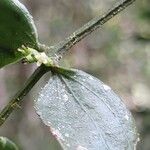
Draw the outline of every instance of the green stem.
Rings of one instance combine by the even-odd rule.
[[[102,16],[99,16],[93,19],[71,35],[63,41],[49,48],[45,46],[41,45],[41,51],[46,50],[53,50],[55,55],[59,56],[60,59],[73,45],[74,45],[101,26],[116,15],[123,10],[128,6],[134,2],[136,0],[125,0],[120,3],[120,4],[116,6],[101,17]],[[31,76],[23,87],[10,101],[5,108],[1,111],[0,116],[0,126],[2,125],[13,111],[15,108],[19,107],[21,106],[19,106],[23,99],[23,97],[27,95],[28,93],[32,88],[38,81],[47,71],[52,70],[52,68],[51,67],[47,67],[43,65],[42,66],[35,70],[35,71]],[[52,54],[48,54],[51,56],[52,56]],[[51,52],[53,51],[49,51]]]
[[[15,109],[19,107],[20,107],[20,103],[21,103],[23,99],[32,88],[44,74],[48,71],[47,67],[46,67],[43,65],[41,66],[35,70],[35,71],[30,77],[22,88],[22,89],[19,90],[17,94],[16,92],[16,94],[10,101],[7,105],[2,111],[0,114],[0,127],[3,124],[12,112]]]
[[[64,54],[73,46],[87,36],[100,27],[112,18],[118,14],[122,11],[127,7],[132,4],[135,0],[123,0],[125,1],[120,0],[119,4],[117,4],[111,9],[104,14],[105,15],[99,16],[94,18],[86,24],[80,28],[68,37],[63,41],[55,45],[54,46],[53,50],[55,51],[55,55],[56,55],[61,59]]]

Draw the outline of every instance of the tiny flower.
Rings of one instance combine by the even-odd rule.
[[[35,55],[35,57],[37,60],[37,65],[40,66],[42,64],[48,65],[49,62],[50,64],[50,58],[43,52],[41,53],[39,53]]]

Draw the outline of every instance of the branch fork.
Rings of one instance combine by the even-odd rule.
[[[16,93],[16,94],[4,108],[0,113],[0,126],[2,125],[14,110],[14,109],[18,108],[23,100],[24,96],[26,96],[31,89],[46,72],[50,71],[53,66],[55,67],[55,59],[56,61],[62,58],[64,54],[66,54],[69,49],[88,35],[100,27],[105,23],[123,10],[135,1],[136,0],[120,0],[121,2],[116,6],[107,12],[101,17],[101,16],[96,17],[79,29],[63,41],[53,46],[49,47],[45,46],[45,48],[42,45],[42,50],[43,48],[46,50],[44,51],[50,50],[55,53],[54,54],[54,60],[50,53],[49,55],[47,51],[46,55],[45,52],[39,52],[31,48],[25,47],[24,46],[18,50],[24,54],[26,59],[30,62],[37,62],[38,67],[39,66],[27,81],[21,90]]]

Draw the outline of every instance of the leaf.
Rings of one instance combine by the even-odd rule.
[[[0,150],[18,150],[17,146],[11,141],[9,139],[5,137],[0,137]]]
[[[69,70],[60,69],[55,72],[52,77],[46,85],[42,90],[38,99],[35,103],[35,106],[37,113],[45,124],[50,127],[50,130],[60,143],[65,150],[128,150],[132,150],[135,148],[138,138],[134,121],[131,114],[127,109],[120,98],[111,90],[111,88],[96,78],[82,71],[73,69],[68,71]]]
[[[0,68],[10,63],[12,63],[22,58],[23,56],[16,50],[19,48],[23,45],[33,48],[37,49],[38,51],[38,37],[35,25],[34,24],[32,17],[24,5],[17,0],[0,0],[0,46]]]

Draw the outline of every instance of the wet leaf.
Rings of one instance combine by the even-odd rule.
[[[69,71],[61,69],[56,73],[55,73],[46,85],[42,90],[38,99],[35,103],[35,106],[37,113],[46,125],[49,126],[52,133],[61,144],[65,150],[128,150],[133,150],[135,147],[138,139],[136,130],[133,119],[131,113],[127,109],[120,98],[111,90],[111,88],[96,78],[82,71],[73,69]]]
[[[7,138],[5,137],[0,137],[0,150],[19,150],[15,144]]]

